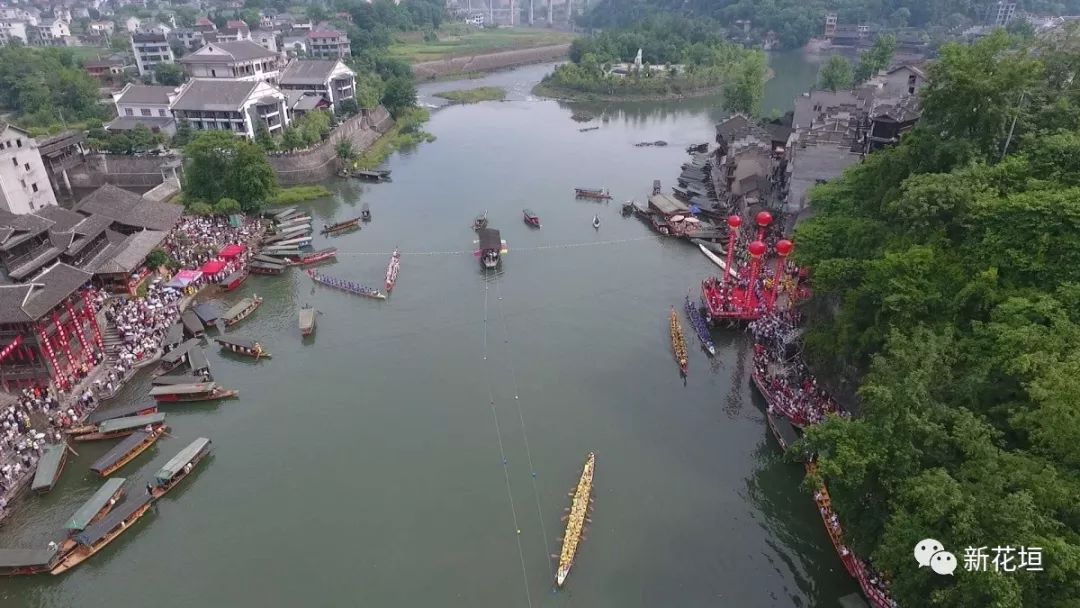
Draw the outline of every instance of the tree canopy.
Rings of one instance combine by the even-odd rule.
[[[33,48],[9,45],[0,47],[0,105],[16,113],[20,124],[30,127],[44,127],[63,122],[73,122],[89,119],[106,119],[109,115],[109,108],[98,101],[98,83],[83,70],[77,62],[72,50],[56,48]]]
[[[184,184],[185,199],[190,202],[219,202],[223,197],[236,200],[244,212],[257,212],[273,195],[277,189],[276,176],[267,159],[265,151],[256,144],[230,133],[219,131],[199,132],[184,148],[185,159]]]
[[[854,76],[851,64],[846,58],[838,55],[833,55],[829,59],[821,68],[818,75],[818,88],[825,90],[835,91],[851,88],[854,82]]]
[[[814,270],[814,297],[809,306],[810,329],[805,339],[807,356],[832,384],[856,387],[859,417],[832,419],[808,429],[803,447],[818,454],[818,475],[828,482],[834,507],[845,521],[846,542],[892,578],[892,594],[901,606],[965,608],[975,606],[1072,607],[1080,595],[1080,434],[1080,177],[1080,94],[1069,83],[1080,58],[1074,43],[1039,47],[999,33],[970,46],[948,45],[931,67],[921,122],[897,147],[874,153],[837,180],[810,192],[815,215],[796,229],[796,257]],[[915,567],[911,548],[924,537],[939,540],[963,562],[964,547],[1042,547],[1044,572],[968,572],[961,566],[953,577],[940,577]],[[1013,117],[1017,119],[1013,145],[1001,156]]]

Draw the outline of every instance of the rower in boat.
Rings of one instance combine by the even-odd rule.
[[[562,549],[560,554],[556,579],[557,586],[561,587],[564,583],[573,564],[578,546],[583,534],[591,501],[591,495],[595,466],[595,454],[590,452],[588,456],[577,485],[572,495],[573,497],[567,520]]]
[[[190,474],[194,468],[210,451],[211,440],[207,438],[198,438],[182,450],[165,464],[155,475],[150,488],[150,494],[154,500],[159,499]]]
[[[144,494],[129,497],[100,521],[88,527],[73,538],[77,546],[49,571],[55,576],[75,567],[101,550],[140,519],[151,506],[152,497]]]
[[[265,350],[259,342],[246,339],[229,336],[221,336],[214,339],[218,344],[229,351],[258,359],[263,358],[270,358],[271,354]]]
[[[165,413],[155,413],[141,416],[130,416],[122,418],[107,420],[99,424],[95,432],[79,435],[72,438],[76,441],[90,441],[111,439],[125,437],[149,426],[151,429],[164,424]]]
[[[598,230],[600,226],[600,221],[598,215],[594,215],[594,217],[592,223],[593,227]]]

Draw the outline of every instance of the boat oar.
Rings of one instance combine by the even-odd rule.
[[[70,451],[74,456],[79,457],[79,454],[73,449],[71,445],[65,442],[65,445],[68,451]]]

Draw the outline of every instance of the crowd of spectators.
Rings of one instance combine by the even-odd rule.
[[[215,216],[207,217],[185,216],[181,222],[166,238],[164,246],[174,260],[183,268],[197,269],[207,262],[216,259],[219,251],[226,245],[247,243],[258,231],[258,218],[244,216],[237,226],[232,225],[228,218]]]

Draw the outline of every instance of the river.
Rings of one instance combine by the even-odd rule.
[[[689,378],[683,382],[670,353],[666,312],[714,268],[687,243],[655,239],[640,221],[620,217],[617,202],[646,194],[654,177],[671,186],[689,143],[711,140],[722,109],[716,98],[589,107],[601,129],[581,133],[568,105],[532,98],[527,91],[549,66],[531,66],[465,82],[423,85],[423,100],[436,89],[499,83],[511,89],[513,100],[439,109],[426,127],[438,140],[388,159],[394,183],[332,182],[333,197],[310,204],[316,226],[356,215],[368,202],[375,220],[351,235],[314,243],[338,247],[339,258],[325,272],[378,286],[393,248],[404,251],[397,289],[384,303],[316,287],[298,270],[281,277],[252,277],[220,306],[256,292],[267,300],[260,310],[230,333],[260,339],[275,358],[256,362],[207,350],[218,382],[241,391],[239,401],[169,408],[170,435],[120,472],[138,493],[155,470],[196,436],[212,437],[215,454],[121,538],[70,574],[5,579],[0,592],[2,606],[92,607],[287,606],[593,607],[838,606],[837,599],[855,590],[831,547],[810,497],[798,489],[802,468],[781,458],[749,381],[749,345],[743,332],[717,332],[719,354],[713,361],[692,347]],[[43,546],[99,484],[87,467],[110,446],[82,443],[51,495],[25,498],[0,535],[3,546]],[[598,454],[593,520],[564,590],[553,591],[551,554],[558,553],[562,513],[588,451]],[[474,258],[471,219],[485,208],[510,248],[498,278],[485,277]],[[806,69],[791,69],[770,82],[767,108],[805,87]],[[304,342],[297,331],[297,309],[307,301],[321,311],[316,338]],[[617,198],[611,205],[574,200],[574,185],[609,186]],[[119,401],[147,401],[148,377],[126,386]],[[542,229],[530,229],[520,219],[523,206],[541,215]],[[664,148],[633,148],[636,141],[662,139],[672,144]]]

